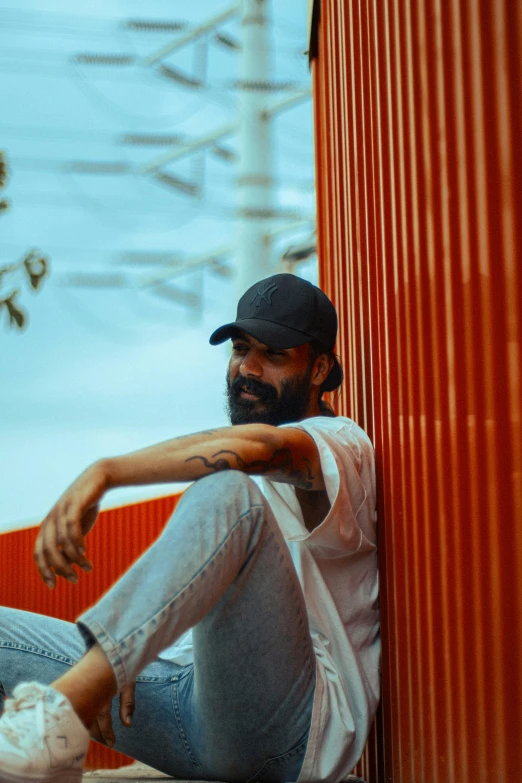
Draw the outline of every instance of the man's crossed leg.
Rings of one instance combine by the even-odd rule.
[[[109,697],[137,678],[136,711],[131,728],[124,728],[114,719],[117,749],[174,776],[192,779],[295,781],[303,761],[310,724],[315,680],[315,661],[301,588],[286,544],[269,507],[253,481],[240,471],[230,471],[201,479],[186,492],[161,537],[94,607],[79,618],[78,625],[89,650],[75,665],[85,648],[74,625],[12,610],[0,610],[0,678],[9,696],[21,680],[54,684],[39,695],[10,700],[11,708],[0,722],[0,781],[43,780],[77,781],[81,775],[80,752],[71,759],[70,769],[63,748],[40,746],[51,722],[65,726],[90,725],[97,709]],[[194,664],[182,667],[157,657],[189,628],[193,628]],[[36,764],[47,764],[46,778]]]

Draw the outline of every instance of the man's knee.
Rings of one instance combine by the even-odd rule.
[[[244,510],[255,505],[264,505],[264,499],[255,481],[248,475],[238,470],[222,470],[198,479],[185,493],[180,503],[180,507],[186,502],[194,501],[207,507],[224,508],[232,505],[237,506],[238,501]]]
[[[254,491],[258,491],[257,485],[253,479],[247,474],[239,470],[233,469],[224,469],[203,477],[197,480],[194,485],[207,488],[216,487],[223,489],[232,490],[236,488],[241,489],[245,488],[249,490],[253,488]]]
[[[199,479],[192,485],[191,489],[220,497],[229,495],[230,493],[245,492],[257,496],[261,494],[254,480],[247,474],[239,470],[231,469],[226,469],[210,474]]]

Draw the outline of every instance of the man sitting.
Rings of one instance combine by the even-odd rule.
[[[367,436],[352,420],[334,415],[321,396],[342,383],[342,370],[333,352],[338,321],[332,302],[316,287],[292,275],[279,273],[251,287],[239,301],[236,320],[217,329],[209,340],[214,345],[231,338],[232,352],[226,379],[231,426],[181,437],[123,456],[98,460],[78,477],[44,519],[36,542],[35,561],[42,577],[51,589],[59,576],[75,583],[78,576],[73,564],[87,572],[93,567],[86,555],[86,536],[96,520],[100,498],[113,487],[172,481],[195,482],[184,494],[162,535],[112,588],[74,624],[11,609],[0,609],[0,678],[10,698],[0,723],[0,781],[80,781],[90,735],[110,739],[118,750],[178,778],[230,781],[344,781],[362,752],[379,698],[379,632],[373,449]],[[101,718],[110,702],[114,719],[118,715],[117,693],[129,697],[136,683],[136,712],[108,726]]]

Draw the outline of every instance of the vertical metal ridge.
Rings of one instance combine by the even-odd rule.
[[[521,363],[522,301],[520,256],[522,233],[522,5],[508,0],[419,0],[396,4],[374,0],[323,0],[317,59],[313,63],[321,284],[335,301],[340,317],[340,348],[348,379],[336,406],[369,430],[376,448],[383,597],[383,709],[358,770],[370,781],[452,781],[466,783],[518,780],[522,766],[522,667],[519,655],[522,648],[522,498]]]

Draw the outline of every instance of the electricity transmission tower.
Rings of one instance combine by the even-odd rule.
[[[237,136],[239,151],[235,194],[236,216],[236,240],[192,257],[182,259],[175,248],[172,252],[172,263],[163,263],[162,268],[153,274],[141,274],[132,280],[132,287],[170,296],[173,300],[189,306],[198,306],[197,298],[177,289],[171,282],[180,274],[195,269],[209,268],[220,274],[229,274],[234,270],[237,289],[241,293],[256,280],[280,270],[272,258],[272,239],[287,232],[310,225],[311,221],[294,210],[281,210],[276,207],[273,165],[273,122],[280,113],[308,99],[311,91],[292,84],[273,81],[271,34],[271,0],[242,0],[190,29],[183,29],[174,39],[143,59],[140,64],[187,87],[197,89],[205,79],[206,54],[202,55],[198,73],[190,74],[164,62],[174,53],[208,40],[210,34],[238,53],[240,61],[237,87],[239,94],[237,118],[197,137],[180,139],[166,151],[136,168],[140,175],[153,178],[189,196],[198,195],[203,187],[202,178],[188,179],[173,174],[167,167],[179,161],[210,154],[235,162],[236,155],[226,146],[226,138]],[[78,286],[124,286],[130,283],[126,275],[75,274],[67,276],[69,283]],[[78,61],[93,65],[111,61],[113,65],[125,66],[131,58],[123,56],[78,54]],[[315,248],[312,238],[287,254],[285,268],[293,268],[293,264],[311,255]],[[240,19],[240,40],[236,40],[221,28],[233,18]],[[76,163],[75,171],[94,171],[88,164]],[[153,262],[155,253],[140,254]],[[272,97],[283,92],[285,97]]]

